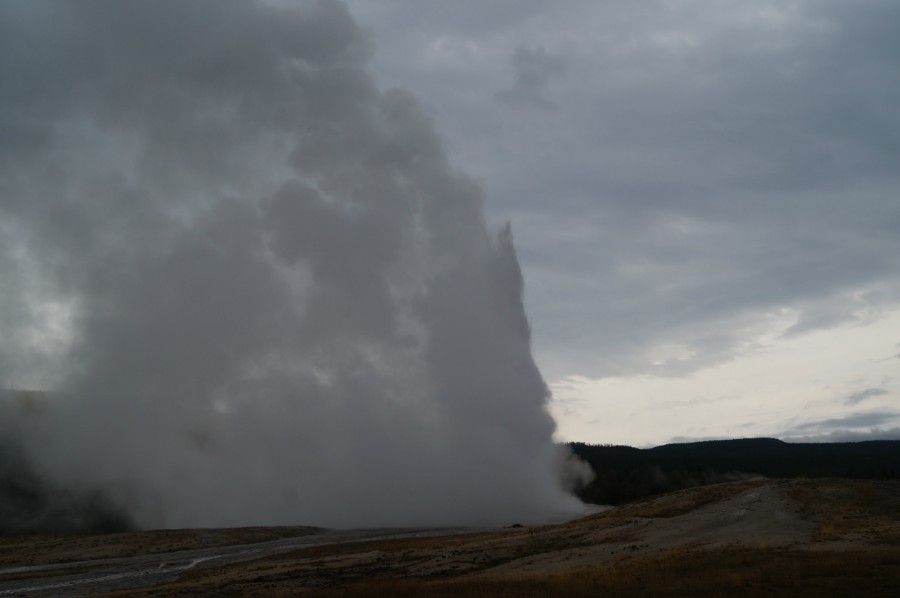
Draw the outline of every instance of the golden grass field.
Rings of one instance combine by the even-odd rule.
[[[900,587],[900,482],[799,479],[740,482],[691,489],[641,501],[562,524],[421,537],[351,541],[281,550],[241,561],[193,568],[164,583],[113,590],[109,596],[203,595],[308,596],[695,596],[699,595],[742,596],[896,596]],[[200,541],[241,544],[320,533],[312,528],[253,528],[245,530],[187,530],[90,537],[9,539],[0,544],[0,564],[64,563],[84,550],[85,559],[177,549]],[[53,571],[68,576],[78,563]],[[0,589],[8,579],[0,569]],[[40,572],[20,572],[7,575],[36,575]]]

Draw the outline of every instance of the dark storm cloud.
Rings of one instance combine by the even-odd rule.
[[[26,1],[0,3],[0,244],[9,250],[0,254],[0,379],[8,386],[52,386],[58,390],[45,414],[16,423],[35,460],[61,485],[103,489],[142,526],[296,523],[339,525],[496,521],[510,517],[536,518],[575,506],[559,487],[546,388],[530,354],[530,333],[521,300],[522,278],[508,228],[493,236],[484,224],[481,188],[452,167],[427,116],[406,92],[379,90],[366,71],[371,46],[340,2],[310,1],[280,7],[259,2],[204,0],[131,3],[91,0],[83,2]]]

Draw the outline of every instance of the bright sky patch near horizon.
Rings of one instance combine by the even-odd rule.
[[[512,221],[523,269],[536,358],[554,394],[551,406],[561,440],[648,445],[691,439],[754,436],[815,440],[900,439],[900,168],[900,3],[883,0],[652,1],[636,3],[565,1],[429,2],[350,0],[350,9],[376,45],[374,69],[381,85],[406,87],[424,101],[447,143],[453,161],[485,185],[489,218]]]

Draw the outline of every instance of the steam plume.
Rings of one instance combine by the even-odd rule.
[[[156,0],[152,2],[23,0],[0,3],[0,380],[8,386],[55,388],[41,417],[20,418],[15,428],[42,473],[67,488],[102,488],[143,527],[295,523],[341,526],[494,522],[538,518],[577,507],[558,485],[552,421],[545,410],[547,390],[530,354],[528,326],[522,304],[522,279],[508,227],[492,236],[484,223],[481,190],[452,167],[430,122],[410,95],[378,89],[366,72],[369,45],[340,2],[299,2],[285,7],[240,0]]]

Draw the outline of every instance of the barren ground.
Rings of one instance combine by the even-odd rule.
[[[716,485],[667,494],[558,525],[482,530],[409,529],[337,531],[312,528],[248,528],[228,530],[178,530],[77,537],[31,537],[0,540],[0,596],[173,595],[445,595],[573,596],[598,594],[718,595],[894,595],[900,584],[900,482],[829,480],[763,480]]]

